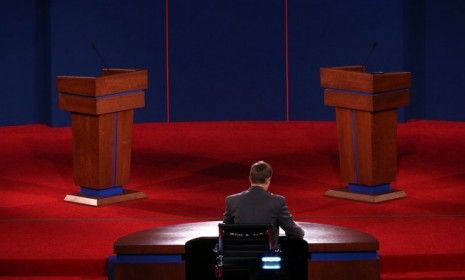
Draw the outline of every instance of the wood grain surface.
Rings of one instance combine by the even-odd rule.
[[[397,72],[378,74],[369,73],[360,71],[362,66],[345,66],[347,67],[320,68],[320,83],[323,88],[336,89],[341,89],[364,92],[373,94],[388,91],[410,88],[411,84],[411,72]]]
[[[60,93],[66,93],[87,96],[101,96],[134,90],[142,90],[148,88],[148,74],[147,70],[119,69],[110,69],[106,70],[103,70],[103,75],[98,77],[68,76],[56,76],[57,91]]]
[[[117,254],[185,254],[185,243],[190,240],[196,238],[218,238],[218,225],[219,221],[206,222],[181,224],[145,230],[124,236],[115,241],[114,246],[114,252]],[[342,252],[346,251],[353,252],[377,251],[379,247],[378,241],[372,236],[366,233],[352,229],[343,227],[322,224],[302,222],[298,224],[304,229],[305,233],[304,239],[308,244],[308,248],[309,252]]]

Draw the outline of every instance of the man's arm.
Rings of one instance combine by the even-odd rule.
[[[286,203],[285,199],[283,197],[282,202],[282,203],[278,217],[278,222],[280,227],[285,231],[286,235],[286,236],[302,238],[303,237],[305,233],[301,227],[300,227],[295,223]]]
[[[228,224],[233,224],[234,222],[234,217],[232,215],[228,201],[228,198],[226,198],[225,201],[225,210],[223,216],[223,223]]]

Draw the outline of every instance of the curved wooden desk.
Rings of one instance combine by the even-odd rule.
[[[119,238],[114,244],[114,251],[116,255],[109,259],[109,270],[110,278],[119,279],[149,279],[171,279],[178,280],[186,278],[184,257],[186,242],[195,239],[216,239],[218,235],[218,221],[181,224],[151,229],[133,233]],[[337,226],[313,223],[302,223],[298,223],[305,231],[305,240],[308,244],[308,279],[379,279],[379,258],[377,254],[379,243],[374,237],[366,233],[351,229]]]

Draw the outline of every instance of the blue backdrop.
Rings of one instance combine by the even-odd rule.
[[[136,122],[190,121],[235,120],[286,120],[288,112],[290,120],[334,120],[334,110],[323,106],[322,90],[319,85],[319,67],[366,63],[370,70],[395,71],[404,70],[413,72],[411,105],[400,113],[402,119],[416,118],[423,119],[465,120],[464,95],[465,27],[465,1],[455,0],[437,1],[403,0],[332,0],[206,0],[194,1],[172,0],[55,0],[1,0],[0,5],[0,57],[2,94],[0,108],[0,125],[43,123],[54,125],[69,125],[69,113],[58,110],[55,80],[56,75],[97,75],[102,64],[92,47],[93,43],[104,57],[106,66],[147,68],[149,72],[149,89],[146,96],[146,107],[136,111]],[[374,42],[378,47],[367,57]],[[286,53],[286,34],[288,49]]]

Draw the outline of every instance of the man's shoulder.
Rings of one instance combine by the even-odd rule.
[[[249,191],[246,190],[238,193],[232,194],[227,196],[226,199],[229,200],[237,198],[244,195]]]
[[[226,198],[227,201],[234,201],[241,198],[242,197],[244,197],[250,194],[250,195],[254,195],[258,194],[261,196],[267,197],[267,199],[269,199],[275,202],[283,203],[285,201],[285,197],[284,196],[265,191],[261,192],[251,192],[251,190],[249,189],[241,192],[229,195]]]
[[[270,192],[269,195],[274,199],[278,201],[284,201],[285,199],[285,197],[281,195],[275,194]]]

